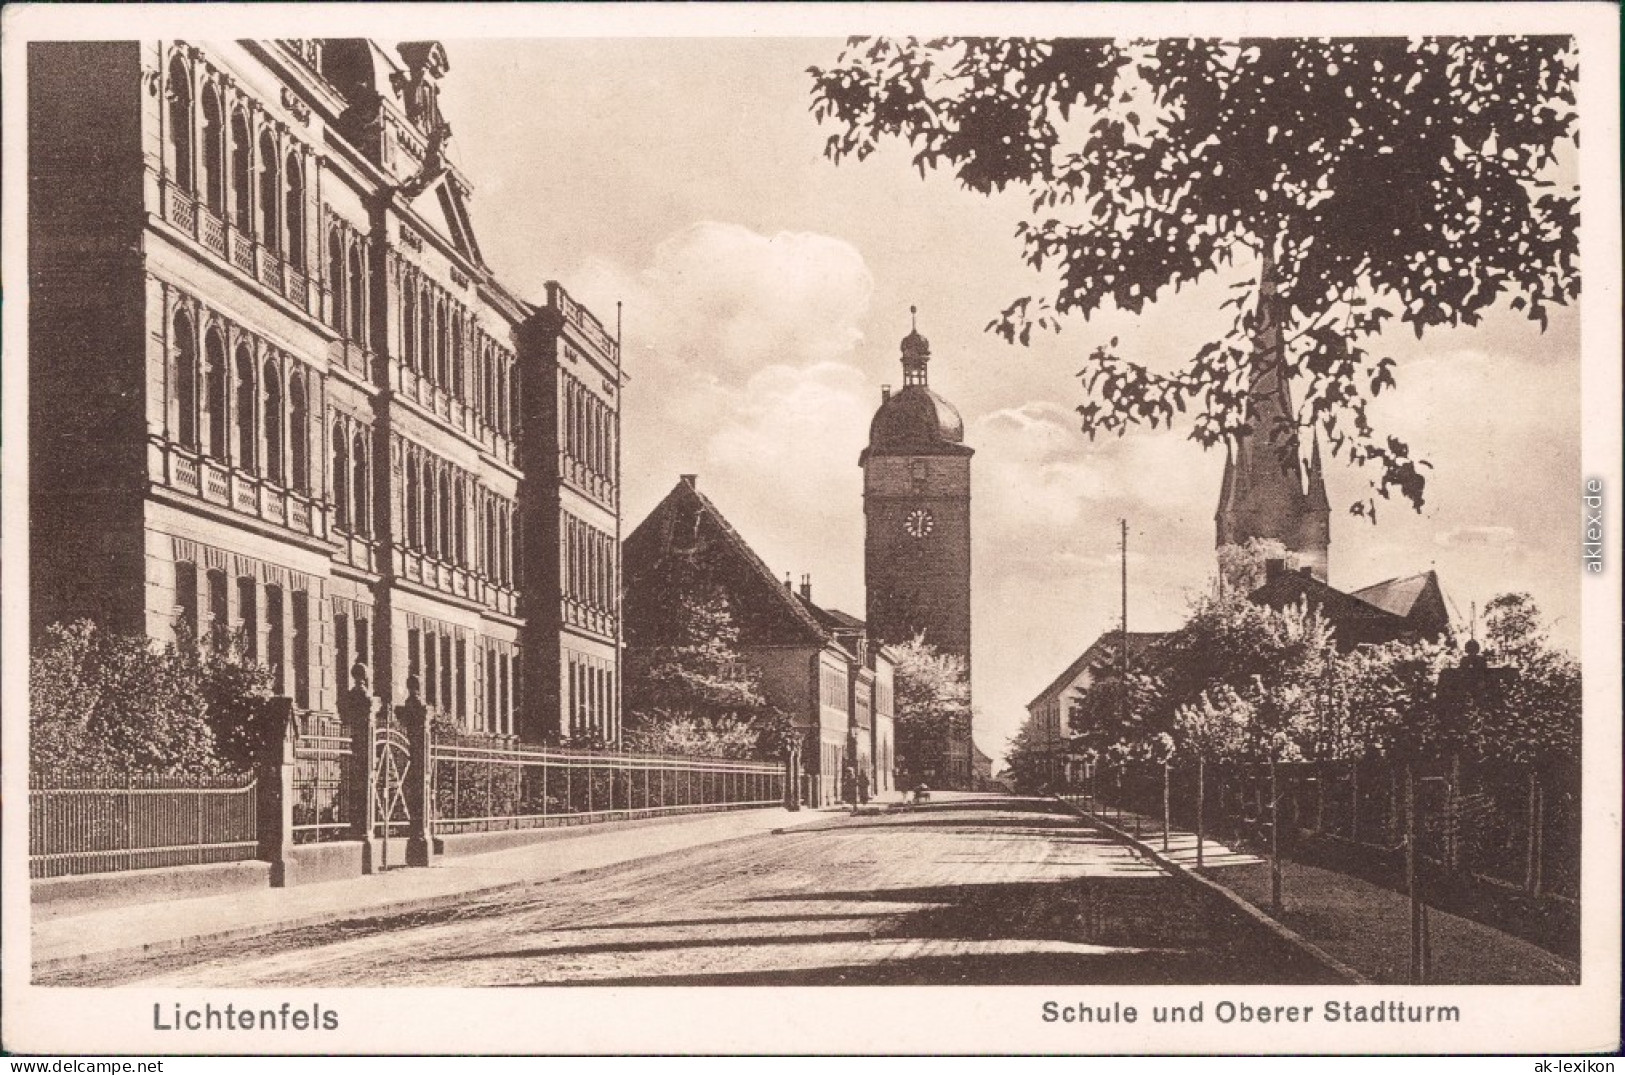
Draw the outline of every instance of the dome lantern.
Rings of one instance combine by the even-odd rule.
[[[911,305],[911,332],[901,342],[901,359],[904,372],[904,386],[927,386],[927,365],[930,359],[929,341],[917,331],[917,307]]]

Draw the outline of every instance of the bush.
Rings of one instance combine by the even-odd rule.
[[[83,619],[67,625],[52,625],[32,653],[30,669],[30,764],[35,776],[60,773],[209,776],[249,768],[265,699],[270,696],[270,672],[244,659],[240,647],[204,651],[191,644],[158,646],[142,635],[114,635]]]

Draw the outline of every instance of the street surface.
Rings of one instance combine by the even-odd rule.
[[[191,986],[515,986],[537,984],[694,985],[1186,983],[1326,981],[1323,969],[1282,945],[1227,905],[1216,903],[1046,800],[937,794],[928,806],[852,816],[833,812],[815,825],[716,843],[552,878],[521,889],[423,913],[356,919],[101,967],[66,969],[39,984]]]

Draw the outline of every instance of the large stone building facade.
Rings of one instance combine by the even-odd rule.
[[[962,657],[970,676],[971,646],[971,459],[975,451],[963,443],[964,424],[955,407],[929,387],[930,344],[915,328],[900,343],[904,386],[896,393],[885,387],[859,462],[864,474],[866,618],[870,630],[885,643],[902,644],[919,637],[942,652]],[[908,744],[909,779],[939,787],[968,789],[972,786],[973,745],[971,723],[968,719],[929,741]]]
[[[469,179],[445,156],[450,129],[437,98],[449,62],[439,43],[411,42],[390,50],[368,40],[271,41],[34,43],[29,52],[30,483],[32,603],[35,626],[82,616],[165,640],[184,632],[240,638],[302,712],[332,712],[354,664],[368,668],[374,694],[399,704],[413,675],[427,705],[468,732],[533,740],[618,730],[619,341],[555,283],[537,306],[506,289],[485,263],[468,217]]]

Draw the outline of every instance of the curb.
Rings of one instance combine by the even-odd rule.
[[[1055,801],[1067,810],[1088,821],[1118,841],[1127,845],[1172,874],[1224,898],[1244,914],[1283,941],[1302,951],[1348,984],[1359,985],[1376,984],[1359,972],[1329,954],[1230,889],[1165,856],[1137,838],[1083,809],[1056,796]]]
[[[378,917],[436,910],[473,898],[495,895],[533,885],[533,880],[503,882],[479,888],[431,896],[405,898],[389,903],[320,912],[299,917],[149,942],[118,949],[108,949],[35,961],[31,969],[32,978],[67,970],[93,968],[107,964],[166,954],[223,942],[253,939],[360,917]]]
[[[173,953],[217,943],[246,940],[353,919],[381,917],[438,910],[474,899],[491,897],[578,874],[625,864],[587,867],[545,877],[503,881],[463,890],[429,896],[405,897],[389,902],[312,913],[302,916],[125,946],[32,961],[29,980],[64,971],[90,969],[116,963]],[[698,848],[796,830],[802,826],[791,825],[781,829],[750,832],[640,857],[636,861],[687,852]],[[532,848],[550,841],[538,841]]]

